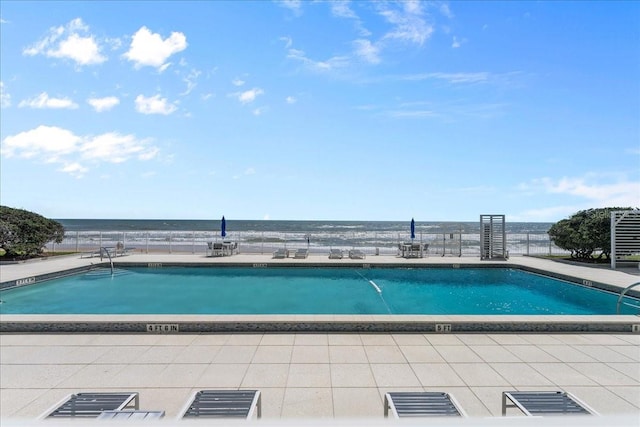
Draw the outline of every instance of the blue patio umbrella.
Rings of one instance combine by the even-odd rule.
[[[410,226],[411,234],[411,238],[412,240],[415,239],[415,222],[413,218],[412,218]]]
[[[221,236],[224,237],[226,236],[226,221],[224,216],[223,215],[221,222]]]

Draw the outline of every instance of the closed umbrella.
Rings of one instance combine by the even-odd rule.
[[[226,221],[224,216],[223,215],[221,222],[221,236],[224,237],[226,236]]]
[[[415,222],[413,218],[412,219],[410,225],[411,236],[411,240],[415,239]]]

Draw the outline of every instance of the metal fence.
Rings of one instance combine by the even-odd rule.
[[[328,254],[330,248],[349,249],[356,248],[362,250],[368,255],[397,255],[399,244],[410,241],[409,235],[395,233],[347,232],[337,232],[311,236],[303,233],[246,231],[230,233],[225,239],[237,242],[240,253],[259,254],[269,254],[280,248],[294,249],[299,248],[308,248],[311,254]],[[45,249],[50,252],[68,252],[89,253],[98,251],[102,247],[117,247],[126,249],[129,253],[182,253],[205,254],[208,242],[222,241],[221,237],[206,231],[121,231],[105,232],[80,231],[67,233],[61,244],[49,243]],[[480,233],[471,233],[453,232],[449,233],[419,233],[413,242],[427,245],[426,255],[430,256],[480,256]],[[506,233],[506,247],[509,255],[568,255],[569,252],[555,246],[546,233]]]

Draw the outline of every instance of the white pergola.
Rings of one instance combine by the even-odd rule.
[[[623,257],[636,254],[640,254],[640,210],[629,210],[625,211],[611,211],[611,268],[616,269],[616,261]]]
[[[481,259],[508,259],[508,253],[506,249],[506,240],[505,215],[480,215],[480,229],[481,251]]]

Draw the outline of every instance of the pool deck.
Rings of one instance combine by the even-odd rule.
[[[382,424],[384,392],[425,390],[451,392],[469,416],[476,420],[494,419],[501,414],[501,392],[509,390],[565,390],[573,393],[605,417],[607,422],[592,424],[585,419],[580,425],[637,425],[640,421],[640,334],[636,333],[339,333],[148,333],[0,333],[0,424],[30,422],[68,394],[84,391],[138,391],[142,409],[166,411],[166,422],[174,420],[192,392],[203,389],[230,388],[260,389],[262,393],[263,424],[279,425],[302,419],[325,425],[347,418],[351,426],[364,419],[363,425]],[[267,255],[236,255],[232,257],[212,258],[190,254],[134,254],[115,261],[133,263],[173,263],[320,264],[384,264],[405,265],[428,264],[488,264],[475,258],[434,257],[406,260],[401,258],[368,256],[365,260],[334,260],[312,255],[306,259],[273,260]],[[526,257],[514,257],[501,264],[518,265],[623,288],[639,280],[637,275],[608,269],[583,267]],[[0,266],[0,277],[3,282],[89,266],[99,259],[70,257]],[[638,316],[621,316],[639,324]],[[0,322],[7,322],[13,315],[1,315]],[[523,419],[513,410],[508,415]],[[514,425],[514,418],[503,425]]]

